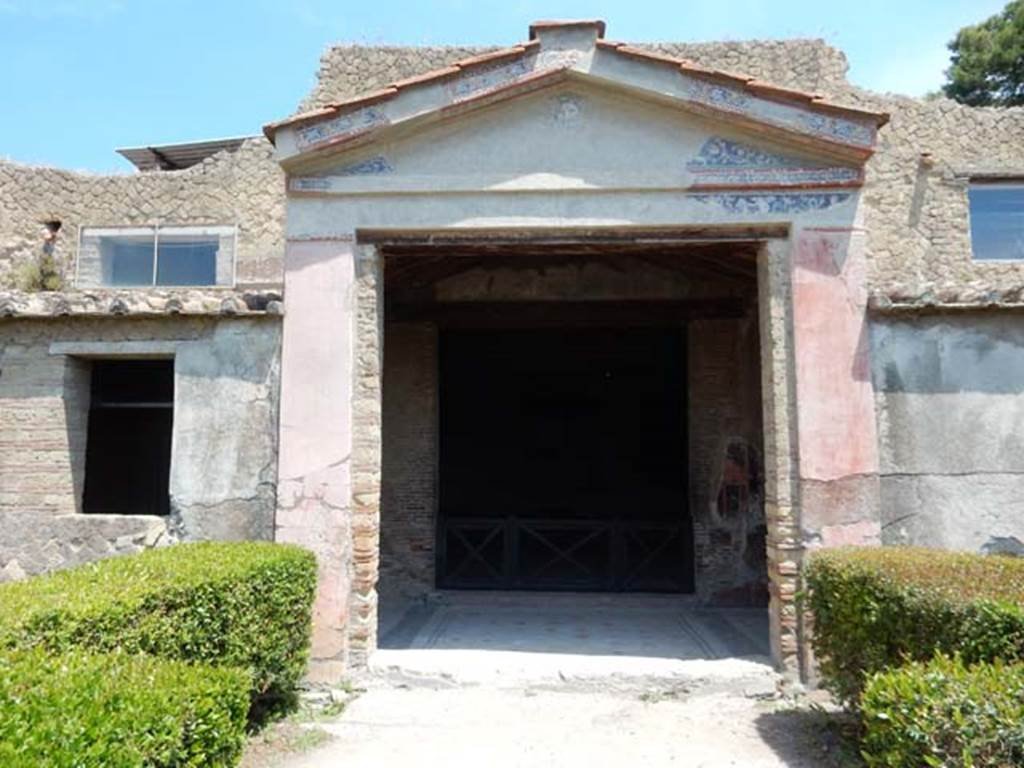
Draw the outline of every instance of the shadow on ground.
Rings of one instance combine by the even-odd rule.
[[[762,739],[785,764],[795,766],[815,765],[824,768],[863,768],[864,764],[859,755],[856,742],[857,724],[855,717],[842,711],[834,711],[813,705],[805,707],[795,707],[762,714],[756,719],[756,727]]]
[[[487,593],[436,593],[424,600],[395,605],[382,598],[379,648],[385,650],[450,650],[509,651],[530,653],[674,659],[717,659],[768,656],[768,612],[763,609],[701,609],[689,598],[671,595],[540,593],[491,592]]]

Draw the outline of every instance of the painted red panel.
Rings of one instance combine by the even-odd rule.
[[[799,443],[799,465],[801,478],[827,481],[851,475],[874,473],[879,469],[873,394],[870,373],[868,326],[866,313],[867,291],[863,232],[848,230],[805,230],[798,234],[793,265],[793,303]]]

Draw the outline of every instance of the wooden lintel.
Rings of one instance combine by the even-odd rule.
[[[681,227],[649,228],[615,227],[561,228],[532,227],[528,228],[498,229],[470,228],[462,230],[359,229],[356,234],[358,242],[377,244],[385,248],[390,245],[399,246],[413,246],[476,245],[484,247],[523,245],[546,245],[680,243],[754,242],[789,237],[789,225],[783,224],[698,225]]]

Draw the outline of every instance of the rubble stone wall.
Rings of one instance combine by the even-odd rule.
[[[187,170],[111,175],[97,175],[0,161],[0,288],[19,288],[20,270],[43,254],[45,222],[60,222],[52,253],[67,288],[73,288],[79,228],[92,226],[189,225],[237,225],[236,276],[238,285],[281,285],[285,210],[284,175],[273,156],[273,148],[264,138],[249,139],[236,152],[222,152]]]
[[[867,164],[863,199],[865,215],[862,224],[868,234],[869,284],[873,291],[911,293],[973,290],[1020,290],[1024,285],[1024,262],[974,261],[971,247],[967,192],[969,175],[994,172],[1019,177],[1024,176],[1024,108],[972,108],[944,99],[925,101],[896,96],[884,96],[849,87],[836,94],[846,102],[889,112],[892,121],[880,131],[877,152]]]
[[[697,43],[661,42],[635,43],[639,47],[666,55],[689,59],[705,67],[741,72],[765,81],[793,88],[814,91],[828,91],[844,83],[848,64],[843,53],[819,40],[788,40],[742,41]],[[370,46],[345,44],[330,47],[322,54],[317,84],[299,107],[300,111],[310,110],[384,87],[393,82],[447,66],[459,60],[498,50],[502,46]]]

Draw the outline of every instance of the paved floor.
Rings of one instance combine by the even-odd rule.
[[[362,693],[337,720],[317,724],[334,738],[316,751],[278,763],[289,768],[376,768],[411,764],[422,768],[580,766],[594,768],[632,766],[692,766],[696,768],[819,768],[833,764],[821,751],[817,730],[777,697],[780,680],[768,664],[766,611],[706,611],[681,598],[650,596],[564,595],[462,593],[438,595],[423,603],[384,607],[380,645]]]
[[[509,680],[512,684],[616,679],[620,682],[654,677],[671,681],[705,674],[718,667],[723,675],[764,670],[768,658],[767,611],[758,609],[699,609],[690,598],[677,596],[543,593],[458,592],[437,594],[422,602],[383,605],[379,647],[370,664],[376,672],[428,677],[440,676],[458,683],[499,684]]]

